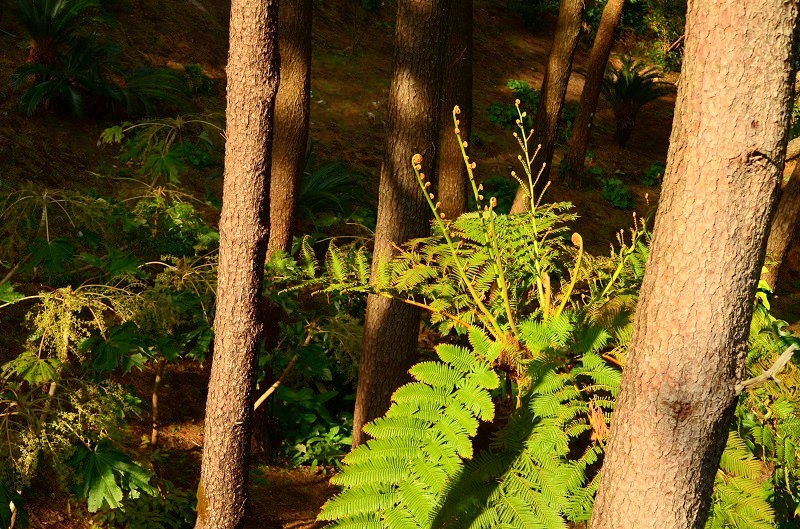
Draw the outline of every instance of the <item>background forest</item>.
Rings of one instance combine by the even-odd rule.
[[[452,0],[443,61],[429,82],[441,85],[442,112],[422,112],[443,153],[398,162],[416,197],[393,213],[378,213],[390,136],[398,127],[390,87],[404,2],[367,0],[281,2],[277,38],[281,39],[281,88],[291,101],[278,104],[272,153],[271,229],[262,290],[264,339],[258,339],[251,451],[248,527],[588,527],[633,324],[666,163],[683,51],[686,3],[678,0],[575,1],[569,0]],[[198,512],[207,508],[200,478],[208,388],[214,348],[225,149],[230,3],[199,0],[0,0],[0,207],[0,527],[194,528]],[[747,352],[747,375],[755,377],[785,359],[779,377],[741,388],[711,500],[708,528],[792,528],[800,523],[800,373],[790,351],[800,328],[800,265],[794,163],[800,144],[790,141],[783,198],[773,230],[785,247],[771,252],[757,290]],[[364,321],[374,302],[423,314],[390,328]],[[369,351],[403,343],[412,349],[398,373],[368,359]],[[584,101],[595,47],[606,37],[612,52],[597,71],[596,109]],[[617,28],[604,32],[601,22],[617,3],[622,10]],[[308,107],[307,138],[298,117],[280,110]],[[789,138],[800,135],[795,105]],[[310,74],[297,76],[310,52]],[[400,230],[385,237],[382,223]]]

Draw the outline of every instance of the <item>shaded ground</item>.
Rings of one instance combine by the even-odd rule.
[[[357,2],[319,2],[315,2],[312,122],[312,136],[320,160],[340,159],[372,178],[366,185],[375,189],[386,127],[386,103],[391,67],[394,6],[391,1],[375,14],[363,11]],[[507,0],[476,0],[474,131],[480,138],[473,154],[481,178],[497,175],[507,176],[516,166],[516,142],[509,132],[488,121],[487,109],[492,102],[509,103],[514,99],[505,82],[518,78],[540,87],[552,35],[531,35],[507,9]],[[228,3],[203,0],[131,0],[129,8],[121,8],[106,31],[127,50],[126,60],[133,64],[150,63],[162,65],[200,64],[216,83],[215,94],[203,103],[210,110],[224,108],[224,72],[227,53],[226,34]],[[0,92],[0,179],[11,182],[33,181],[52,186],[115,186],[87,172],[99,172],[114,165],[114,149],[98,149],[96,143],[101,129],[114,124],[39,113],[31,119],[16,112],[17,96],[8,89]],[[185,487],[197,486],[207,370],[196,366],[182,365],[168,369],[161,395],[162,408],[161,455],[157,466],[168,478]],[[636,195],[636,214],[643,216],[657,198],[657,189],[641,185],[641,173],[654,162],[665,161],[675,98],[663,98],[644,109],[627,150],[613,144],[613,116],[601,99],[591,151],[597,154],[593,164],[627,183]],[[303,469],[290,470],[274,467],[259,467],[252,473],[253,509],[247,527],[267,529],[312,528],[320,505],[335,492],[324,474]],[[632,212],[611,208],[596,187],[578,191],[561,186],[555,181],[549,199],[573,201],[581,217],[577,225],[590,251],[606,253],[616,231],[630,227]],[[83,508],[42,497],[32,505],[32,528],[90,527]],[[7,79],[12,69],[26,60],[19,29],[5,19],[0,19],[0,45],[8,52],[0,55],[0,78]],[[795,244],[778,288],[786,292],[800,292],[800,248]],[[774,305],[789,321],[800,322],[800,293],[779,295]],[[133,386],[140,398],[148,399],[154,373],[147,371],[121,380]],[[132,424],[132,436],[137,439],[150,434],[149,417],[143,416]],[[569,83],[567,99],[578,101],[584,78],[576,72]],[[575,62],[575,71],[582,71],[588,52],[580,47]],[[218,189],[219,180],[207,184]],[[1,325],[8,315],[0,314]]]

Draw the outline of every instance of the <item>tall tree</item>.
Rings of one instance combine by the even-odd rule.
[[[256,359],[264,322],[262,288],[268,233],[269,203],[268,193],[274,105],[278,84],[277,2],[273,0],[233,0],[231,6],[229,56],[227,70],[227,134],[222,210],[220,222],[220,241],[215,328],[215,343],[206,409],[201,478],[198,494],[197,529],[237,529],[243,526],[248,490],[248,470]]]
[[[457,104],[461,109],[459,128],[462,138],[469,138],[471,129],[473,74],[473,0],[451,0],[450,14],[445,63],[442,84],[442,121],[439,133],[438,187],[442,210],[448,218],[456,218],[466,210],[467,202],[467,174],[460,147],[453,132],[452,110]]]
[[[586,76],[577,114],[573,123],[573,129],[567,145],[566,164],[568,180],[581,179],[585,170],[585,158],[591,131],[592,123],[597,107],[604,75],[612,48],[616,31],[622,16],[625,0],[609,0],[603,10],[596,37],[589,57]]]
[[[281,1],[279,8],[280,85],[275,105],[274,128],[275,132],[272,150],[272,165],[270,189],[270,228],[268,248],[269,255],[278,250],[290,250],[298,190],[301,182],[305,165],[309,132],[311,63],[312,45],[312,0]]]
[[[775,291],[782,263],[785,258],[791,245],[800,220],[800,160],[797,160],[789,180],[781,191],[777,209],[771,225],[767,246],[767,259],[773,263],[762,277]],[[800,138],[792,141],[787,149],[787,160],[791,158],[796,159],[800,153]]]
[[[540,194],[548,181],[558,130],[558,124],[563,106],[569,79],[571,74],[574,55],[578,42],[584,8],[584,0],[561,0],[557,26],[542,86],[540,101],[534,123],[535,128],[533,145],[542,145],[536,160],[537,164],[544,164],[544,169],[534,191],[536,195]],[[523,212],[530,204],[525,191],[521,188],[518,192],[511,209],[512,213]]]
[[[449,0],[399,0],[394,44],[393,75],[390,89],[388,128],[380,177],[378,215],[375,237],[374,256],[376,261],[391,256],[392,243],[401,244],[409,239],[426,235],[430,231],[428,206],[420,191],[410,164],[414,153],[420,153],[427,163],[429,176],[436,175],[434,147],[438,139],[441,103],[441,82],[445,37],[444,27]],[[401,302],[371,295],[367,302],[364,333],[364,345],[361,358],[354,416],[353,446],[364,443],[363,425],[384,413],[390,405],[390,396],[405,379],[416,355],[420,320],[419,310]]]
[[[781,0],[690,0],[688,4],[685,54],[666,171],[647,268],[641,289],[635,324],[591,525],[592,529],[644,528],[699,529],[705,525],[715,476],[736,403],[735,385],[742,379],[755,290],[765,251],[766,237],[784,162],[791,95],[791,50],[798,3]]]

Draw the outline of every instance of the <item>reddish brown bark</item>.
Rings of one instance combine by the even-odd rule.
[[[622,16],[625,0],[609,0],[603,11],[595,39],[588,62],[587,71],[580,101],[578,112],[573,123],[573,130],[567,144],[567,152],[565,160],[566,168],[566,180],[579,182],[583,179],[585,170],[585,157],[589,142],[593,120],[598,104],[603,78],[612,48],[616,31]]]
[[[411,165],[411,158],[416,152],[423,155],[426,173],[433,178],[436,174],[434,147],[438,141],[441,104],[441,71],[444,54],[444,28],[448,0],[401,0],[399,4],[394,46],[393,77],[390,90],[388,130],[380,178],[378,216],[375,238],[374,255],[376,260],[390,257],[392,243],[401,244],[409,239],[429,234],[430,211],[417,183]],[[420,317],[419,310],[401,302],[370,295],[367,304],[364,333],[364,345],[360,363],[354,418],[353,446],[357,446],[365,441],[363,425],[384,413],[390,405],[390,396],[407,377],[407,371],[416,358]]]
[[[275,135],[272,150],[272,167],[270,189],[270,231],[268,247],[268,256],[277,250],[290,251],[292,232],[298,191],[301,183],[305,166],[309,129],[310,104],[312,0],[281,1],[279,8],[280,86],[276,97],[274,124]]]
[[[701,529],[705,525],[715,476],[735,405],[735,386],[743,377],[754,294],[765,251],[767,230],[774,207],[785,153],[791,94],[790,59],[798,5],[780,0],[719,0],[712,2],[689,0],[687,19],[686,50],[665,176],[648,264],[641,290],[634,331],[614,415],[601,485],[593,512],[592,529]]]
[[[215,325],[215,344],[207,398],[201,480],[198,492],[197,529],[240,529],[243,525],[247,501],[251,425],[257,351],[262,337],[263,315],[262,286],[267,243],[269,204],[268,194],[273,112],[276,92],[278,87],[277,2],[273,0],[233,0],[231,7],[227,99],[227,134],[222,210],[220,222],[220,244]]]
[[[557,26],[542,86],[540,103],[534,123],[533,145],[542,145],[536,160],[537,169],[540,164],[544,164],[544,169],[534,191],[535,195],[539,196],[548,182],[558,131],[558,125],[571,72],[574,55],[578,42],[584,6],[584,0],[561,0]],[[512,214],[525,211],[531,204],[524,189],[519,189],[511,209]]]
[[[467,209],[468,178],[460,147],[454,133],[452,110],[457,104],[461,109],[459,129],[462,138],[469,141],[471,128],[473,76],[473,55],[472,46],[473,24],[473,0],[451,0],[450,14],[446,56],[442,85],[442,119],[439,135],[439,199],[442,204],[442,210],[448,218],[456,218]]]
[[[782,262],[785,258],[792,243],[800,218],[800,163],[796,163],[789,180],[782,190],[775,215],[770,230],[767,247],[767,259],[770,265],[762,278],[772,287],[773,291],[777,290],[777,284]]]

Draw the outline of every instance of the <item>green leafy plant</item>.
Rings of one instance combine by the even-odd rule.
[[[642,182],[644,185],[652,187],[660,184],[663,178],[666,168],[666,164],[662,162],[655,162],[648,167],[643,174]]]
[[[17,16],[28,34],[30,51],[28,61],[15,70],[12,76],[12,85],[15,90],[22,90],[21,103],[22,110],[30,115],[43,106],[67,111],[79,115],[88,113],[99,114],[113,110],[121,105],[128,116],[150,115],[162,104],[185,107],[189,92],[184,76],[167,68],[149,68],[134,70],[123,70],[119,60],[120,50],[115,44],[98,40],[93,28],[97,21],[96,14],[102,6],[95,0],[17,0]],[[115,83],[114,78],[121,78],[121,83]]]
[[[205,71],[201,65],[197,64],[187,64],[182,67],[187,78],[189,90],[194,95],[207,95],[212,93],[214,85],[212,80]]]
[[[621,209],[630,209],[635,205],[633,193],[619,178],[611,178],[604,180],[602,194],[603,198],[615,207]]]
[[[140,495],[140,497],[125,499],[125,509],[102,509],[92,517],[93,524],[96,528],[177,529],[189,529],[195,526],[196,518],[196,491],[179,488],[167,481],[163,481],[155,495]]]
[[[621,147],[626,146],[634,129],[637,116],[644,105],[674,91],[674,86],[662,80],[659,72],[627,56],[622,56],[620,60],[620,65],[609,64],[601,88],[601,92],[612,107],[616,122],[615,138]]]
[[[516,122],[518,119],[523,121],[526,128],[530,129],[532,125],[532,119],[526,115],[521,117],[517,111],[517,107],[513,105],[497,103],[491,103],[488,109],[488,115],[489,121],[505,128],[514,129],[517,127]],[[507,88],[511,89],[514,98],[519,100],[522,107],[535,109],[539,107],[540,91],[531,87],[527,81],[514,79],[510,79],[506,84]]]
[[[632,316],[647,257],[648,232],[638,224],[628,241],[620,234],[620,247],[607,259],[582,254],[580,236],[572,236],[578,251],[551,244],[559,231],[540,217],[547,209],[532,201],[532,212],[524,215],[528,231],[529,288],[517,291],[511,275],[523,256],[511,265],[506,256],[509,232],[517,229],[514,223],[503,224],[491,200],[476,218],[472,213],[450,222],[437,218],[433,237],[408,243],[393,261],[379,265],[370,284],[368,267],[358,265],[364,257],[348,258],[340,248],[328,249],[326,291],[370,292],[399,299],[426,309],[443,333],[466,334],[470,346],[443,344],[436,347],[437,361],[425,360],[409,370],[415,381],[396,390],[388,413],[364,428],[374,438],[348,455],[342,472],[333,479],[345,490],[326,504],[319,518],[332,521],[331,527],[562,527],[589,520],[599,477],[598,473],[631,330]],[[785,375],[783,391],[771,384],[746,390],[719,469],[708,528],[746,527],[755,529],[795,523],[796,501],[782,502],[793,497],[798,405],[787,403],[797,384],[795,365]],[[764,370],[794,337],[785,330],[785,324],[769,316],[766,287],[762,285],[753,322],[749,368],[753,375]],[[482,421],[495,421],[497,431],[489,449],[479,449],[472,441]],[[552,279],[561,269],[560,295],[554,294]],[[473,221],[474,239],[463,235],[469,219]],[[763,397],[786,391],[787,402]],[[523,134],[523,164],[530,163]],[[419,173],[420,188],[427,192],[425,177]],[[491,287],[494,297],[484,294]]]
[[[222,130],[222,117],[214,114],[202,115],[187,114],[169,118],[141,120],[135,123],[127,122],[105,129],[98,140],[98,145],[111,144],[120,144],[119,161],[137,167],[137,175],[150,179],[150,185],[155,187],[158,183],[175,184],[180,183],[180,175],[190,167],[205,167],[221,161],[224,144],[220,141]]]

